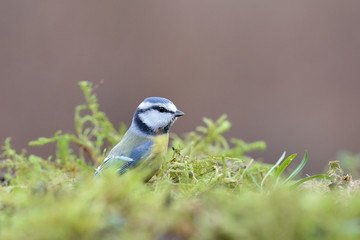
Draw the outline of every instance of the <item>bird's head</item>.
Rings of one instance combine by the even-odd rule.
[[[173,103],[169,100],[165,98],[157,97],[149,97],[144,100],[138,107],[134,115],[132,125],[138,129],[142,133],[148,135],[156,135],[168,133],[171,127],[178,117],[179,117],[185,114],[181,111],[179,111]]]

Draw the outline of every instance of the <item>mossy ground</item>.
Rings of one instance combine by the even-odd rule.
[[[10,138],[4,143],[0,165],[3,174],[0,190],[0,239],[157,239],[161,240],[194,239],[360,239],[360,204],[359,181],[344,173],[336,161],[330,164],[328,173],[297,180],[296,177],[307,160],[306,153],[298,168],[286,175],[284,170],[294,159],[296,155],[285,156],[273,166],[257,162],[248,157],[253,150],[265,149],[265,142],[246,143],[239,139],[232,139],[230,143],[221,135],[232,127],[224,115],[216,121],[204,118],[205,125],[181,138],[172,134],[172,146],[159,173],[147,183],[143,182],[144,172],[133,170],[119,177],[110,174],[93,179],[94,167],[103,160],[105,147],[114,145],[126,130],[124,124],[117,130],[109,121],[104,113],[100,111],[91,84],[83,81],[80,85],[88,103],[77,107],[75,113],[75,122],[76,130],[75,134],[57,132],[52,138],[41,138],[29,144],[34,145],[41,145],[53,143],[57,145],[57,152],[47,159],[24,152],[19,153],[10,147]],[[78,147],[73,148],[74,142]]]

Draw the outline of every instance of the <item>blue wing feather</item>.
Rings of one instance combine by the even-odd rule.
[[[120,143],[111,150],[109,154],[104,161],[98,168],[95,173],[95,176],[99,176],[102,171],[106,168],[110,167],[110,166],[114,167],[118,169],[119,174],[123,174],[127,169],[134,167],[140,162],[145,159],[151,154],[151,150],[154,143],[152,140],[142,138],[137,141],[129,141],[129,138],[133,140],[137,138],[132,135],[130,131],[126,137],[125,135]]]
[[[153,145],[153,141],[149,140],[144,143],[133,149],[130,154],[130,158],[134,161],[129,161],[124,163],[122,167],[119,170],[119,174],[122,174],[129,168],[135,167],[139,162],[140,161],[146,158],[150,155],[152,146]]]

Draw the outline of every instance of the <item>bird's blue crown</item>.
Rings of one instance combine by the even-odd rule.
[[[164,104],[168,103],[172,103],[171,101],[165,98],[159,97],[151,97],[144,99],[144,101],[142,102],[147,102],[155,104],[157,103]]]

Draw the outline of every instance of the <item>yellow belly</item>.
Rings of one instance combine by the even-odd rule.
[[[151,138],[153,141],[154,142],[151,155],[162,155],[164,156],[166,154],[168,146],[169,136],[168,134],[162,134]]]
[[[168,134],[162,134],[164,135],[160,135],[153,137],[150,139],[154,142],[150,156],[141,164],[142,168],[146,169],[150,171],[149,178],[147,179],[149,179],[159,170],[164,159],[167,151],[168,146],[169,136]]]

